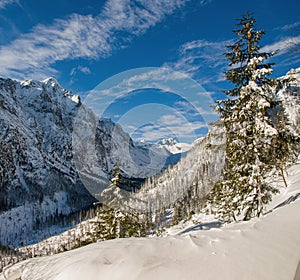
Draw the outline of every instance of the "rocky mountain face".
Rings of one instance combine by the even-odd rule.
[[[108,119],[97,119],[81,102],[79,96],[73,94],[59,85],[55,79],[50,78],[43,81],[28,81],[19,82],[8,79],[0,79],[0,230],[0,244],[9,245],[18,245],[22,235],[30,236],[38,227],[46,221],[55,221],[58,216],[66,216],[82,209],[90,207],[95,200],[93,194],[103,190],[108,184],[108,175],[116,163],[120,164],[127,177],[144,178],[161,171],[171,153],[166,150],[162,153],[160,148],[148,147],[135,144],[127,133],[117,124]],[[78,130],[76,118],[89,129],[83,131]]]
[[[86,190],[77,173],[72,158],[72,123],[80,102],[79,97],[60,87],[56,81],[50,78],[42,82],[32,81],[17,82],[9,79],[0,79],[0,212],[1,234],[0,243],[9,243],[9,240],[3,240],[13,232],[16,236],[27,230],[32,229],[50,217],[57,215],[67,215],[90,205],[94,200],[90,193]],[[19,224],[19,229],[14,232],[12,224]]]
[[[72,160],[72,143],[71,139],[72,123],[77,108],[80,104],[78,96],[74,95],[60,87],[55,80],[49,79],[42,82],[27,81],[20,83],[7,79],[0,79],[0,142],[0,186],[1,190],[0,199],[1,210],[5,211],[24,204],[25,201],[30,202],[37,201],[42,202],[47,196],[52,198],[59,193],[64,193],[67,207],[58,210],[66,213],[85,206],[92,202],[92,198],[83,186],[75,170]]]

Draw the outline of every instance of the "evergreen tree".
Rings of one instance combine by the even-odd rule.
[[[96,241],[111,239],[116,238],[115,230],[114,217],[114,213],[113,209],[108,208],[104,207],[103,209],[98,209],[97,214],[96,221],[92,222],[92,228],[90,232],[86,232],[90,242],[98,242]]]
[[[102,202],[112,208],[124,208],[126,203],[127,202],[129,198],[129,194],[126,190],[122,189],[122,185],[124,184],[125,180],[123,174],[122,176],[122,171],[119,164],[115,164],[113,169],[111,172],[110,184],[101,194],[101,198]]]
[[[131,212],[126,212],[107,207],[105,204],[102,208],[98,210],[96,220],[91,224],[93,225],[91,231],[87,233],[88,238],[88,242],[95,242],[105,240],[118,238],[133,237],[139,237],[145,234],[145,228],[141,222],[138,214]]]
[[[116,163],[111,173],[110,185],[101,193],[100,198],[101,202],[97,203],[101,205],[101,208],[97,212],[96,220],[92,222],[93,226],[90,232],[87,233],[88,238],[88,242],[94,242],[117,238],[131,237],[133,236],[138,237],[144,235],[146,230],[143,222],[141,222],[140,216],[131,209],[127,209],[126,201],[129,199],[129,193],[122,189],[122,185],[126,182],[119,164]]]
[[[246,221],[254,216],[259,216],[263,213],[264,205],[270,202],[272,195],[278,191],[266,182],[266,178],[272,170],[285,163],[289,152],[289,146],[285,144],[289,138],[292,142],[293,135],[287,130],[285,114],[281,114],[282,118],[280,130],[272,116],[276,110],[283,110],[282,104],[276,93],[280,85],[279,80],[268,78],[272,71],[272,64],[264,62],[274,54],[260,51],[259,42],[264,32],[256,29],[254,17],[248,14],[242,16],[237,25],[238,29],[233,31],[239,38],[234,44],[226,47],[230,50],[224,56],[229,60],[229,64],[232,68],[225,72],[226,78],[236,86],[225,92],[230,98],[218,102],[217,110],[224,124],[226,132],[226,146],[225,167],[221,178],[214,187],[210,197],[216,206],[220,218],[227,222],[236,220],[236,216],[242,215]],[[281,150],[282,146],[286,148]]]

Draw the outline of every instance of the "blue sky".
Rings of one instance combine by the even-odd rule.
[[[262,38],[261,45],[266,51],[279,50],[278,54],[271,60],[277,64],[274,68],[274,76],[280,76],[290,69],[300,67],[300,54],[293,51],[293,43],[300,43],[300,1],[296,0],[281,1],[277,0],[247,0],[243,1],[203,0],[111,0],[104,1],[58,0],[47,1],[26,0],[0,0],[0,76],[21,80],[28,79],[37,79],[41,80],[50,76],[55,77],[61,85],[84,97],[96,92],[100,97],[96,99],[101,102],[101,84],[107,79],[116,87],[119,73],[133,69],[151,67],[158,69],[162,67],[170,69],[176,74],[181,73],[197,82],[200,88],[213,100],[221,97],[221,90],[230,86],[224,80],[223,72],[227,64],[222,54],[225,50],[225,45],[235,38],[231,31],[239,16],[248,11],[253,13],[257,20],[258,28],[266,30],[267,34]],[[119,121],[126,131],[137,138],[144,138],[154,141],[163,137],[174,136],[183,141],[191,142],[199,135],[198,131],[204,131],[203,124],[213,120],[213,114],[202,107],[204,102],[196,92],[194,98],[177,92],[170,98],[169,88],[165,83],[163,87],[152,82],[151,89],[140,90],[136,87],[130,87],[120,95],[112,94],[106,104],[115,103],[110,108],[112,118]],[[160,94],[156,94],[157,100],[144,98],[144,104],[141,100],[146,91],[150,94],[161,92],[169,93],[163,99]],[[174,96],[178,97],[178,102],[185,100],[187,111],[183,113],[183,108],[174,106]],[[124,112],[124,103],[130,101],[132,105]],[[132,79],[133,72],[129,72],[125,79]],[[128,95],[141,94],[136,100]],[[196,108],[199,112],[189,111],[191,107]],[[197,114],[201,114],[202,118],[196,119]]]

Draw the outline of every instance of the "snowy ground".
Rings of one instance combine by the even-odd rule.
[[[78,249],[52,256],[31,259],[6,268],[0,279],[44,280],[85,279],[108,279],[112,280],[121,279],[139,280],[156,279],[230,279],[254,279],[258,280],[277,279],[300,279],[300,163],[290,168],[288,180],[289,188],[285,189],[275,198],[270,206],[270,212],[259,219],[255,219],[249,222],[242,222],[218,228],[217,224],[193,225],[184,229],[177,228],[177,233],[173,236],[162,237],[118,239],[97,243]]]

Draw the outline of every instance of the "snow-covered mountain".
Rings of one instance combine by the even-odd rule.
[[[187,152],[188,151],[192,148],[192,144],[185,143],[181,143],[177,142],[174,138],[168,138],[160,140],[156,143],[150,143],[145,140],[143,140],[136,142],[136,145],[142,148],[146,148],[146,149],[151,151],[155,160],[156,157],[161,158],[159,162],[163,162],[164,160],[164,166],[163,164],[164,170],[167,166],[176,164],[181,158],[185,156]],[[157,174],[152,174],[155,175]]]
[[[130,208],[135,208],[139,210],[156,211],[171,205],[177,201],[181,201],[188,193],[198,199],[206,195],[207,192],[219,177],[223,168],[224,162],[224,130],[222,126],[216,126],[209,132],[207,136],[194,142],[191,149],[173,166],[168,167],[165,171],[160,174],[147,179],[139,192],[132,194],[132,200],[130,203]]]
[[[147,147],[152,147],[158,149],[159,149],[162,151],[164,150],[171,154],[174,154],[185,153],[192,148],[192,144],[185,143],[181,143],[177,142],[177,140],[173,138],[166,138],[161,140],[160,140],[156,143],[150,143],[143,139],[135,143],[138,144],[136,145]]]
[[[24,204],[24,201],[37,201],[41,202],[47,197],[52,197],[62,192],[67,193],[69,187],[72,191],[65,198],[70,202],[70,207],[61,211],[69,211],[85,205],[91,202],[91,197],[83,188],[72,164],[71,134],[72,130],[72,120],[76,113],[76,109],[80,104],[79,97],[60,87],[54,79],[48,79],[42,82],[32,81],[27,81],[19,83],[8,79],[0,79],[0,135],[1,171],[0,175],[1,191],[1,210],[7,210]],[[78,199],[79,194],[82,198]]]
[[[76,114],[76,110],[81,103],[79,97],[64,89],[53,79],[50,78],[41,82],[35,81],[18,82],[8,79],[0,79],[0,205],[1,209],[0,216],[1,229],[0,244],[14,244],[15,240],[20,240],[22,236],[30,235],[32,230],[39,228],[39,225],[45,223],[55,216],[62,215],[67,215],[90,205],[95,200],[85,188],[76,172],[72,157],[72,143],[71,139],[73,119]]]
[[[116,163],[120,163],[125,174],[130,177],[146,178],[159,172],[166,166],[166,161],[171,154],[170,152],[161,153],[161,149],[138,145],[133,142],[129,135],[122,130],[121,126],[108,119],[99,119],[81,103],[80,97],[61,87],[54,78],[50,78],[43,81],[34,81],[30,80],[19,82],[8,79],[0,79],[0,221],[1,227],[0,244],[11,245],[17,245],[22,241],[26,243],[26,237],[31,238],[34,231],[47,221],[51,224],[56,219],[90,206],[95,200],[91,193],[97,193],[108,185],[108,174]],[[89,129],[80,133],[76,122],[80,111],[81,122]],[[12,234],[17,235],[11,239]],[[95,141],[89,141],[89,137]]]
[[[184,153],[191,149],[192,144],[183,143],[179,143],[173,138],[165,138],[167,139],[163,139],[158,142],[157,145],[160,148],[164,148],[172,154]]]
[[[291,69],[286,75],[281,78],[284,79],[292,79],[288,88],[283,88],[279,93],[279,94],[283,101],[283,103],[291,125],[297,134],[300,135],[300,68],[296,68],[298,69]]]

